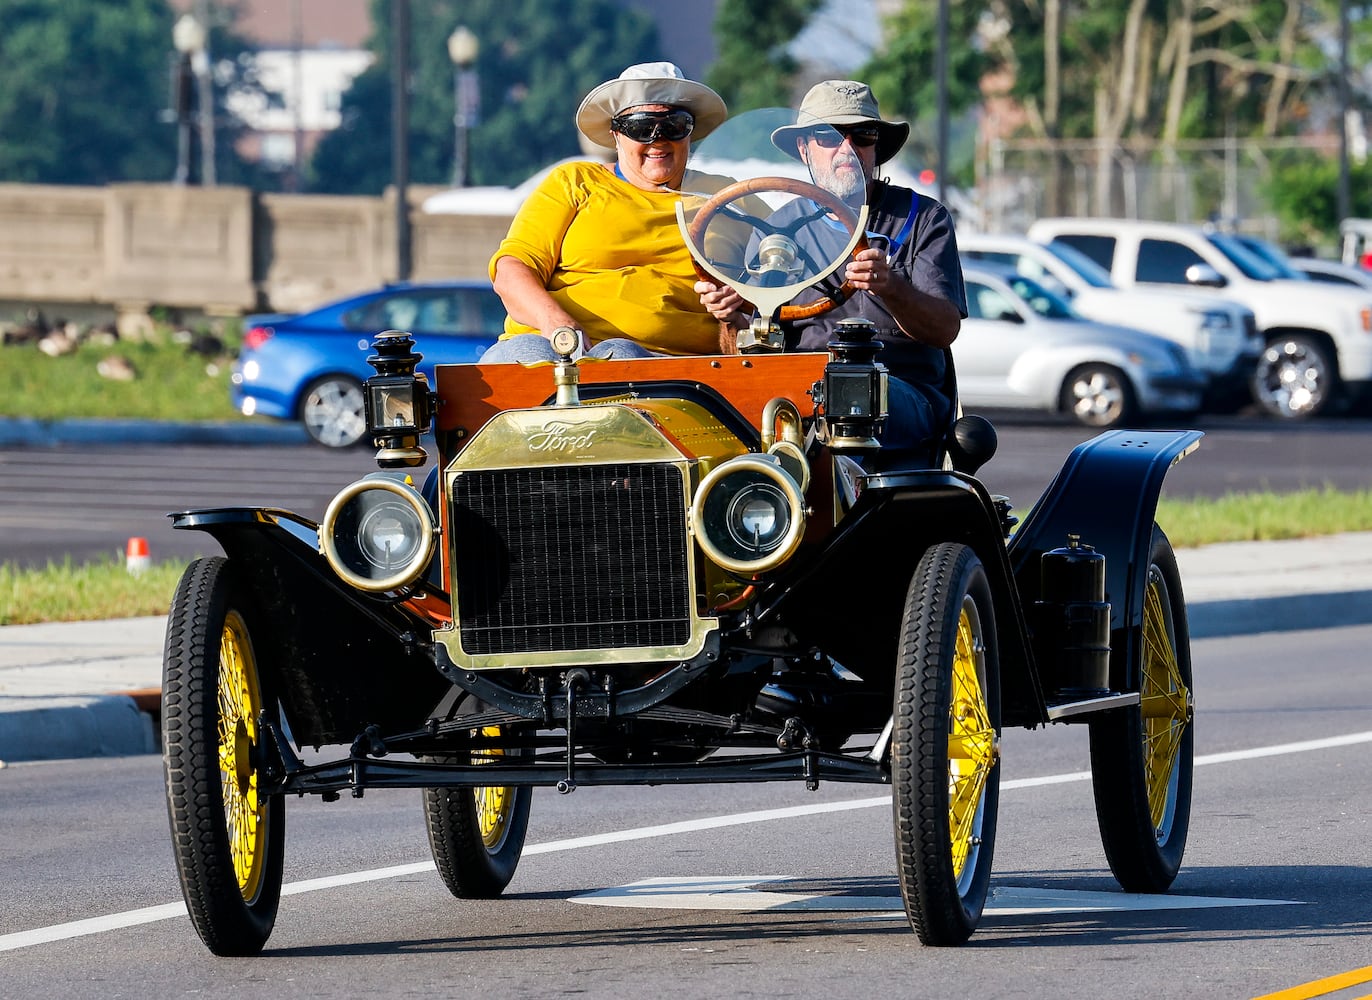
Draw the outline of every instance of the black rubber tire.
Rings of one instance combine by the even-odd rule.
[[[1060,392],[1060,409],[1082,425],[1099,429],[1127,426],[1137,421],[1138,406],[1134,387],[1124,372],[1110,365],[1093,363],[1078,366],[1065,379]]]
[[[454,896],[461,899],[487,899],[499,897],[513,877],[521,857],[531,810],[532,788],[528,786],[495,788],[426,788],[422,790],[422,799],[432,856],[443,882]],[[490,818],[497,824],[490,843],[483,837],[480,803],[486,793],[509,796]],[[457,760],[450,757],[429,759]]]
[[[163,758],[173,850],[185,900],[196,931],[210,951],[223,957],[258,954],[272,932],[281,893],[286,813],[282,797],[253,794],[262,786],[259,717],[249,719],[235,710],[253,703],[253,699],[221,698],[221,678],[239,679],[256,691],[256,705],[272,718],[277,706],[257,669],[249,632],[251,616],[226,559],[218,557],[192,561],[179,582],[170,609],[165,646],[162,697]],[[235,734],[234,774],[221,771],[220,726]],[[236,664],[226,676],[224,650],[237,651]],[[242,881],[235,867],[235,855],[248,869]],[[226,706],[235,717],[222,717]]]
[[[1189,830],[1194,759],[1194,721],[1188,620],[1175,555],[1166,535],[1155,524],[1150,549],[1148,586],[1145,598],[1140,688],[1152,720],[1146,722],[1142,705],[1104,713],[1089,724],[1092,778],[1097,817],[1105,853],[1112,872],[1125,892],[1162,893],[1172,884],[1180,868]],[[1149,747],[1165,747],[1168,740],[1175,740],[1175,754],[1167,752],[1166,773],[1149,756]]]
[[[1000,705],[995,619],[990,586],[984,567],[972,548],[945,542],[929,549],[922,557],[908,590],[898,654],[891,760],[897,873],[908,919],[923,944],[939,946],[961,945],[977,927],[988,896],[998,812]],[[972,751],[961,756],[963,781],[954,781],[954,740]],[[971,670],[980,688],[971,695],[956,682]],[[966,782],[968,760],[980,763],[971,770],[985,779],[980,787]],[[965,817],[965,834],[955,840],[950,826]],[[971,790],[955,797],[949,790],[954,784]],[[969,738],[967,708],[976,708]],[[959,864],[954,855],[966,851]]]
[[[311,382],[300,397],[299,416],[307,435],[318,444],[333,448],[346,448],[359,445],[367,441],[367,431],[363,390],[362,384],[350,375],[326,375]]]
[[[1299,420],[1311,418],[1325,412],[1342,392],[1342,385],[1335,361],[1329,356],[1329,350],[1322,342],[1309,336],[1291,335],[1269,341],[1255,366],[1251,381],[1253,400],[1269,415],[1282,420]]]

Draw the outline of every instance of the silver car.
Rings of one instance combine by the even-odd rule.
[[[953,347],[960,401],[965,408],[994,407],[1028,408],[1067,414],[1086,426],[1098,428],[1132,425],[1147,415],[1194,412],[1200,408],[1208,378],[1191,364],[1184,349],[1172,341],[1135,329],[1088,320],[1075,313],[1065,300],[1035,281],[1006,269],[964,265],[969,314]]]

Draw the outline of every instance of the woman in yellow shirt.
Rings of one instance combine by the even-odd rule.
[[[624,358],[719,353],[719,323],[700,303],[691,257],[676,221],[675,208],[683,190],[710,195],[732,179],[686,170],[690,140],[702,138],[724,121],[728,109],[712,89],[687,79],[673,63],[638,64],[588,93],[576,114],[577,127],[593,143],[616,150],[616,163],[576,162],[554,169],[522,205],[490,263],[490,275],[508,313],[503,336],[481,359],[486,362],[555,360],[548,338],[558,327],[569,326],[582,332],[582,348],[591,356]]]

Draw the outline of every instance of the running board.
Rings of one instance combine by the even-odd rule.
[[[1056,722],[1071,717],[1108,710],[1133,706],[1140,704],[1140,694],[1135,692],[1121,694],[1115,693],[1083,700],[1051,704],[1046,708],[1049,722]]]

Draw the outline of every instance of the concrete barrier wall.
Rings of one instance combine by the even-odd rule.
[[[396,279],[398,263],[394,191],[379,197],[264,194],[237,187],[200,188],[158,184],[123,184],[100,188],[0,184],[0,301],[108,307],[118,315],[144,314],[155,305],[230,316],[253,311],[297,311]],[[410,188],[411,277],[417,280],[485,276],[487,261],[508,227],[508,216],[424,215],[418,206],[438,188]]]

